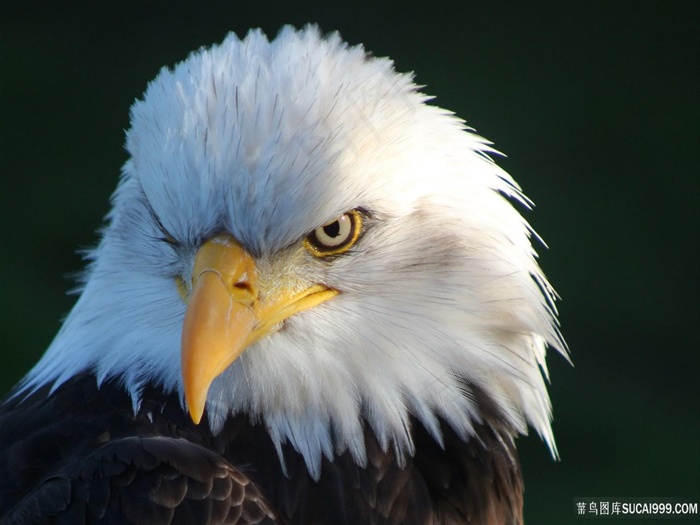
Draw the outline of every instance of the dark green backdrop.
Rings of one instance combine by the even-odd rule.
[[[537,437],[520,440],[526,483],[526,515],[530,524],[572,522],[574,496],[679,496],[700,500],[700,377],[699,186],[700,2],[620,1],[537,3],[514,2],[509,6],[485,6],[486,2],[421,2],[421,6],[372,2],[323,2],[235,2],[178,7],[170,3],[99,2],[100,7],[62,5],[54,8],[0,6],[0,291],[0,393],[7,391],[41,355],[72,304],[70,275],[82,268],[76,249],[93,244],[125,157],[122,145],[130,105],[163,65],[172,65],[197,47],[220,41],[230,29],[242,35],[250,27],[262,27],[271,37],[284,23],[318,22],[326,32],[337,28],[349,43],[362,43],[377,55],[394,57],[398,70],[413,70],[437,103],[454,111],[509,155],[499,162],[514,175],[538,207],[526,216],[550,245],[541,262],[563,299],[560,304],[562,326],[572,350],[573,369],[555,354],[550,357],[555,432],[562,460],[554,463]]]

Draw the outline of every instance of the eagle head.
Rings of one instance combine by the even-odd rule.
[[[449,112],[429,104],[409,74],[396,73],[389,59],[371,57],[361,46],[347,46],[336,33],[323,37],[315,26],[297,31],[286,26],[272,42],[255,30],[242,39],[230,34],[220,45],[196,52],[172,69],[163,69],[132,108],[126,146],[129,153],[100,242],[92,252],[79,299],[49,349],[24,383],[25,392],[47,383],[56,388],[80,371],[93,371],[99,383],[116,378],[127,389],[137,411],[144,386],[156,384],[167,392],[176,392],[193,420],[218,433],[229,416],[244,413],[265,426],[277,447],[289,442],[303,457],[311,476],[318,478],[322,459],[349,451],[358,465],[367,461],[363,432],[367,426],[385,450],[392,449],[400,461],[414,452],[409,419],[415,417],[439,443],[445,424],[466,441],[484,418],[485,402],[517,436],[532,426],[556,454],[550,423],[552,411],[544,379],[546,346],[567,352],[557,326],[553,291],[539,267],[531,244],[532,230],[512,204],[528,207],[529,202],[512,178],[491,160],[492,147]]]

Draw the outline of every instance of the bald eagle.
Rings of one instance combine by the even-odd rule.
[[[492,147],[449,112],[429,104],[410,75],[394,72],[393,63],[309,26],[299,31],[287,26],[271,42],[259,30],[194,53],[172,69],[163,69],[132,108],[126,146],[129,154],[99,244],[91,253],[80,296],[45,355],[0,405],[0,521],[4,524],[56,523],[215,524],[517,524],[522,522],[522,480],[514,439],[534,427],[556,457],[546,380],[545,350],[549,346],[567,355],[556,318],[553,291],[537,263],[531,228],[511,204],[530,205],[514,180],[491,160]]]

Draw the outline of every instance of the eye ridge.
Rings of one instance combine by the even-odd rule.
[[[362,231],[363,220],[361,212],[356,209],[347,212],[338,218],[323,225],[310,232],[304,240],[304,246],[311,254],[317,257],[327,257],[344,253],[348,251],[358,240]]]
[[[142,193],[144,203],[150,216],[156,225],[161,235],[154,238],[158,241],[165,243],[174,248],[180,248],[180,243],[165,227],[157,214],[153,208],[145,193]]]

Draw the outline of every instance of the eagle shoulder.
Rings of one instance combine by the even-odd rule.
[[[164,422],[145,406],[136,416],[111,384],[103,387],[112,394],[114,403],[109,409],[103,396],[83,383],[94,378],[74,380],[52,395],[40,391],[21,402],[12,401],[0,409],[0,470],[5,473],[0,481],[0,522],[4,525],[20,525],[40,523],[146,523],[150,525],[190,523],[243,525],[278,523],[268,503],[248,477],[215,451],[188,438],[187,428]]]

